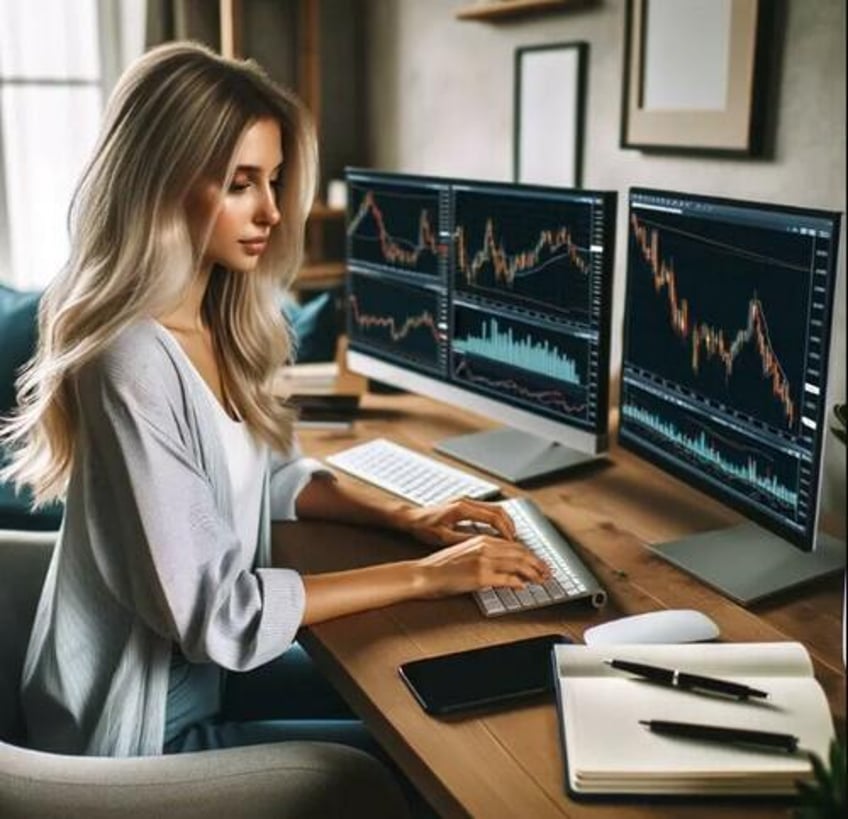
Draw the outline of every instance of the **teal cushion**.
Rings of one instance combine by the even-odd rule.
[[[0,414],[6,414],[16,406],[15,383],[19,370],[34,354],[37,335],[37,313],[40,296],[40,292],[21,292],[0,284]]]
[[[15,381],[21,367],[27,363],[35,352],[37,333],[37,312],[41,293],[37,292],[22,292],[0,284],[0,414],[7,414],[16,407]],[[27,491],[17,492],[11,483],[0,483],[0,528],[50,531],[59,529],[63,508],[61,504],[53,504],[36,512],[31,511],[31,494]],[[4,465],[7,459],[6,452],[0,447],[0,465]]]
[[[31,509],[31,496],[28,490],[18,493],[10,482],[0,483],[0,529],[55,531],[59,529],[61,523],[63,511],[63,505],[58,503],[52,504],[35,511]]]
[[[297,340],[296,361],[300,363],[334,360],[338,333],[337,314],[334,296],[331,291],[325,291],[302,304],[289,297],[284,298],[282,305],[283,312],[288,318],[293,328]]]

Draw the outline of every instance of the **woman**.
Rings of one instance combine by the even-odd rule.
[[[198,45],[172,44],[148,52],[122,77],[107,107],[102,134],[74,198],[71,258],[42,299],[38,353],[19,383],[20,412],[5,426],[4,439],[17,449],[7,475],[32,488],[39,504],[63,496],[66,514],[34,622],[23,675],[22,697],[31,747],[58,752],[126,756],[242,744],[276,738],[274,734],[222,718],[224,672],[252,670],[287,653],[300,626],[404,600],[460,593],[490,585],[518,586],[547,578],[547,568],[514,540],[513,525],[499,507],[468,501],[421,509],[398,503],[380,507],[335,482],[317,463],[299,456],[292,432],[292,413],[271,394],[273,375],[290,357],[290,338],[278,308],[280,288],[289,284],[298,267],[306,218],[315,184],[316,141],[305,111],[291,94],[276,87],[253,63],[224,60]],[[416,560],[316,576],[270,567],[270,521],[296,517],[329,519],[400,530],[441,551]],[[468,517],[490,524],[504,536],[466,538],[453,525]]]

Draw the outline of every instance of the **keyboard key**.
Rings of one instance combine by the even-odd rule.
[[[518,599],[525,607],[530,606],[535,602],[533,596],[527,588],[522,589],[516,589],[515,594]]]
[[[566,596],[566,592],[558,582],[552,579],[543,584],[548,592],[552,600],[563,600]]]
[[[505,587],[501,587],[496,590],[498,596],[506,609],[513,611],[521,608],[521,604],[512,589]]]
[[[506,608],[499,598],[494,589],[490,587],[487,589],[480,590],[479,594],[484,606],[489,613],[494,613],[503,612]]]

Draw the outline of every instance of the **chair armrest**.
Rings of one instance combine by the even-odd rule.
[[[31,544],[45,546],[52,546],[56,541],[59,531],[26,530],[4,529],[0,529],[0,546],[7,544],[23,544],[27,545]]]
[[[329,743],[288,742],[165,756],[121,758],[69,756],[38,752],[0,743],[0,817],[61,817],[65,819],[147,819],[161,816],[170,819],[207,819],[211,816],[238,816],[247,819],[286,819],[297,817],[365,816],[376,819],[408,817],[408,810],[397,783],[380,763],[360,750]]]

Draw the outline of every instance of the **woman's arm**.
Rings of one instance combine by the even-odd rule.
[[[386,528],[408,533],[420,541],[433,547],[440,547],[466,541],[469,536],[468,532],[457,531],[456,525],[462,521],[471,521],[488,525],[503,537],[510,540],[515,539],[515,527],[507,513],[497,505],[465,499],[432,507],[417,507],[404,501],[387,499],[379,505],[370,494],[351,485],[318,476],[312,479],[297,496],[295,507],[298,519],[310,519],[330,520],[358,525]]]
[[[543,583],[551,576],[549,568],[521,544],[489,536],[476,536],[417,560],[398,562],[351,570],[303,577],[306,596],[302,625],[309,625],[338,617],[413,599],[433,598],[469,592],[490,586],[522,588],[528,583]]]
[[[472,591],[489,586],[523,587],[527,583],[545,582],[550,576],[550,569],[522,545],[514,541],[515,531],[512,521],[500,507],[471,500],[462,500],[434,507],[419,508],[401,501],[392,501],[380,506],[367,493],[340,482],[317,478],[306,485],[297,498],[296,509],[299,518],[309,518],[388,528],[403,531],[432,546],[447,547],[418,560],[398,562],[345,571],[303,576],[306,598],[303,621],[306,625],[407,600],[439,597]],[[491,526],[503,536],[481,535],[470,537],[454,527],[463,520],[481,521]]]
[[[404,501],[387,496],[384,504],[378,505],[365,490],[358,489],[348,484],[319,475],[310,480],[298,494],[295,504],[297,519],[316,519],[385,528],[397,528],[396,523],[413,506]]]

